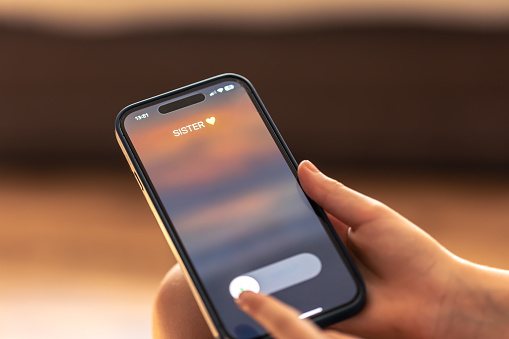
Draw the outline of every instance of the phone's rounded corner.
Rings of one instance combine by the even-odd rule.
[[[366,290],[365,285],[361,277],[359,275],[358,280],[358,286],[357,293],[350,303],[349,302],[349,307],[347,311],[346,311],[344,315],[346,317],[343,319],[349,318],[357,314],[362,310],[365,305],[366,301]]]
[[[336,312],[329,316],[326,316],[322,318],[318,317],[312,320],[319,326],[323,328],[327,327],[352,317],[360,313],[365,305],[366,301],[366,293],[365,288],[362,282],[359,287],[358,292],[354,298],[348,303]]]
[[[350,305],[349,310],[351,310],[351,314],[346,316],[348,318],[358,313],[364,307],[366,300],[366,296],[367,292],[363,277],[361,276],[360,272],[350,256],[349,257],[348,252],[346,252],[347,255],[346,260],[351,269],[351,273],[357,287],[355,295],[352,298],[349,304]]]
[[[352,271],[352,276],[355,281],[356,290],[351,299],[347,302],[341,306],[334,310],[329,314],[313,318],[313,321],[319,326],[323,328],[327,327],[334,324],[352,317],[356,315],[361,312],[364,307],[366,303],[366,288],[363,280],[361,276],[356,267],[352,265],[353,273]]]
[[[249,84],[249,80],[245,77],[237,73],[232,72],[228,72],[216,76],[210,79],[232,78],[245,82],[248,82]]]
[[[254,91],[254,87],[250,81],[244,76],[237,73],[230,72],[228,73],[224,73],[216,76],[209,79],[207,79],[213,81],[228,80],[226,79],[245,85],[244,87],[246,87],[252,92]]]
[[[125,107],[116,115],[115,122],[115,133],[117,137],[117,139],[124,135],[124,134],[122,126],[123,119],[124,119],[126,114],[133,106],[134,105],[130,105]]]

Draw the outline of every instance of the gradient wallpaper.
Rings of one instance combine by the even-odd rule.
[[[315,278],[275,293],[277,297],[288,302],[304,312],[319,307],[329,310],[352,301],[357,293],[357,287],[296,180],[292,172],[242,83],[227,81],[185,95],[204,93],[205,101],[165,114],[159,113],[157,109],[161,104],[132,112],[124,119],[125,129],[153,185],[188,253],[195,268],[227,330],[235,338],[253,338],[265,332],[238,309],[228,291],[229,282],[237,276],[301,253],[312,253],[321,260],[322,272]]]

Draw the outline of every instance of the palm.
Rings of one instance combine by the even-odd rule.
[[[330,328],[370,338],[433,338],[435,329],[430,324],[436,323],[441,296],[449,278],[451,264],[454,260],[452,256],[427,234],[392,210],[388,218],[378,219],[357,226],[348,233],[348,226],[331,215],[331,221],[348,248],[365,282],[367,291],[367,300],[364,309],[355,317],[335,325]],[[376,205],[375,209],[387,209],[384,205]],[[418,314],[413,314],[408,310],[417,310]]]

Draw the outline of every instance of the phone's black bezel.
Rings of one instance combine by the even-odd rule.
[[[173,97],[177,97],[189,92],[193,92],[209,86],[216,82],[233,81],[240,84],[245,88],[281,152],[298,181],[297,169],[298,165],[287,146],[251,83],[245,78],[239,75],[231,73],[226,73],[165,93],[144,100],[130,105],[121,110],[117,116],[115,123],[116,132],[136,172],[152,202],[166,229],[199,294],[202,299],[217,330],[222,337],[227,338],[228,334],[218,316],[216,311],[207,294],[183,246],[177,233],[174,229],[170,218],[167,214],[133,146],[124,128],[124,119],[132,112],[167,101]],[[362,278],[322,208],[307,197],[325,229],[354,279],[357,286],[357,295],[348,303],[311,318],[322,328],[352,316],[359,312],[365,302],[365,288]],[[267,335],[259,338],[269,337]]]

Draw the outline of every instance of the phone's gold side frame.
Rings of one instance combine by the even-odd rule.
[[[156,219],[165,238],[174,256],[181,268],[194,297],[205,320],[214,338],[219,338],[219,333],[198,291],[195,286],[187,269],[183,262],[183,261],[174,244],[170,237],[168,232],[151,199],[146,189],[141,181],[138,181],[141,190],[153,214]],[[139,177],[139,175],[133,165],[117,132],[115,132],[117,141],[133,173]]]

